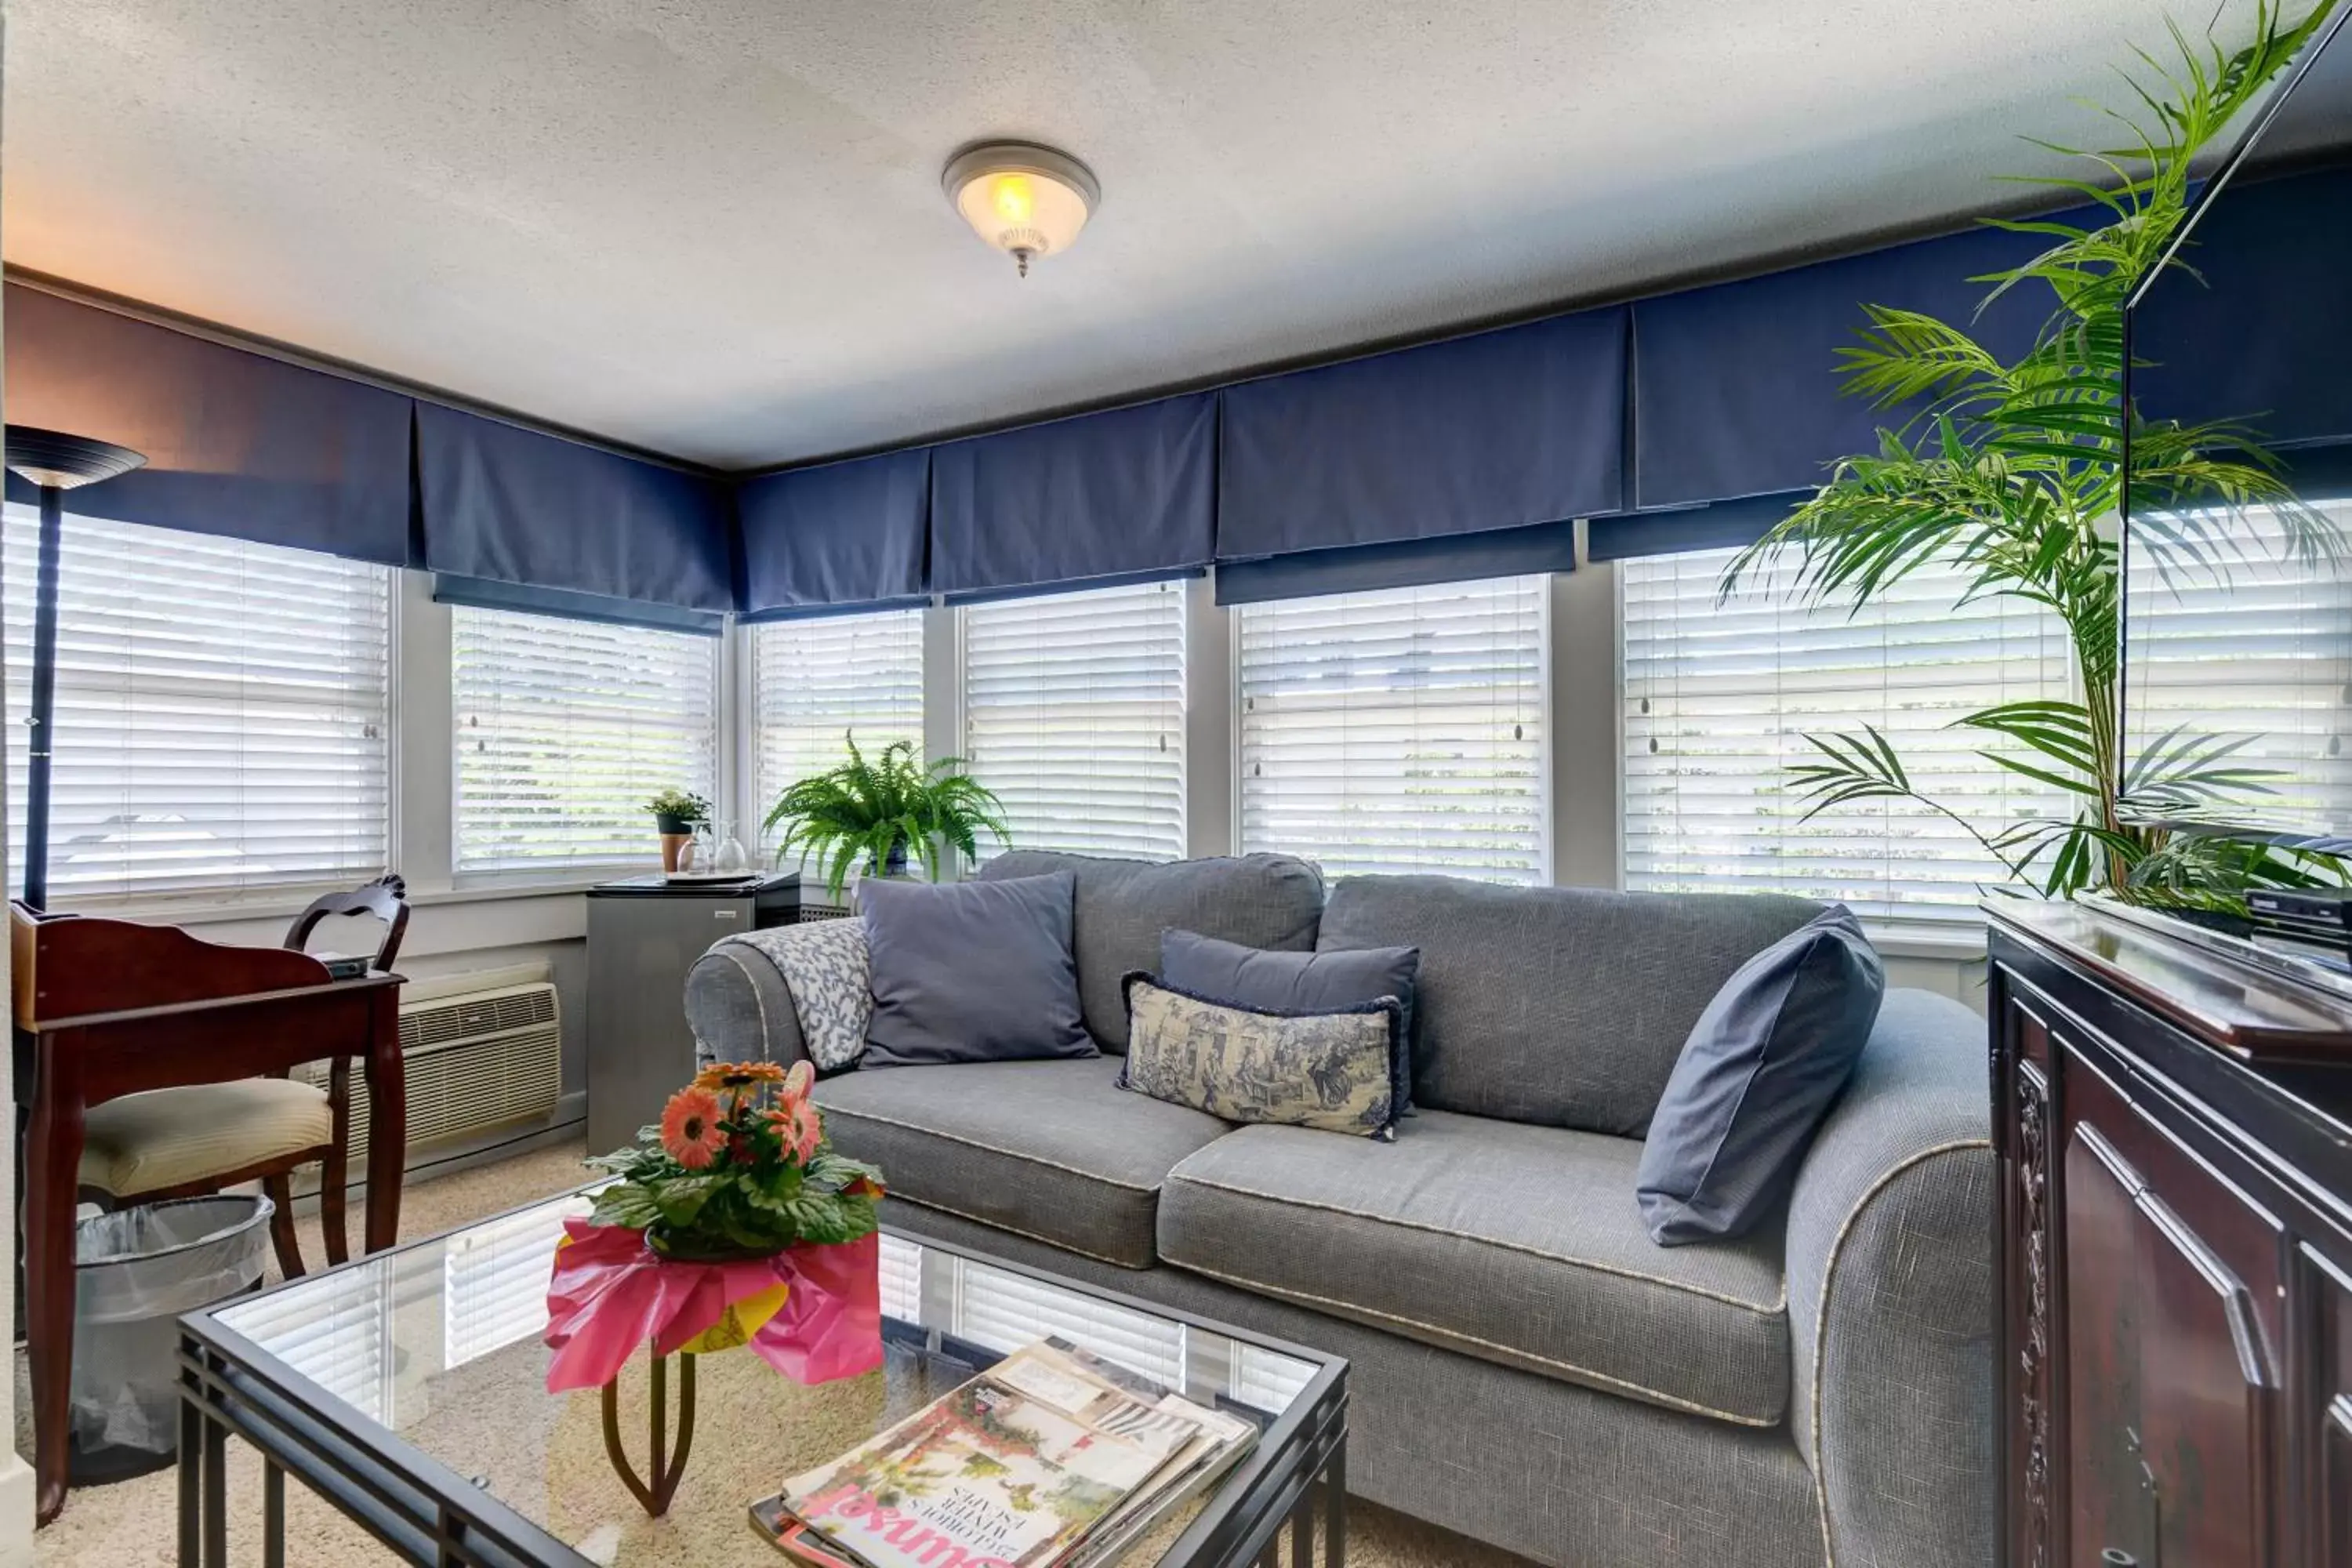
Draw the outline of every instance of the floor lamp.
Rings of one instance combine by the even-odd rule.
[[[57,653],[58,592],[64,492],[119,476],[145,463],[142,454],[105,441],[32,427],[8,426],[5,440],[5,468],[39,488],[40,519],[30,703],[26,845],[22,898],[35,910],[46,909]]]

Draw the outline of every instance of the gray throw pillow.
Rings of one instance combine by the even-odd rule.
[[[1098,1050],[1082,1025],[1072,944],[1075,879],[1067,871],[1030,878],[942,884],[873,879],[860,883],[858,900],[866,929],[873,1005],[862,1066],[876,1067],[1097,1056]]]
[[[1387,996],[1399,1002],[1402,1042],[1394,1074],[1393,1099],[1400,1114],[1410,1111],[1410,1042],[1414,992],[1420,959],[1418,947],[1385,947],[1316,952],[1268,951],[1171,928],[1162,932],[1160,978],[1166,986],[1251,1010],[1279,1014],[1309,1014],[1355,1009]]]
[[[1799,1162],[1819,1126],[1842,1094],[1874,1025],[1885,987],[1883,965],[1851,910],[1839,904],[1746,962],[1723,985],[1695,1025],[1651,1122],[1637,1174],[1637,1198],[1654,1242],[1667,1246],[1740,1236],[1778,1207],[1792,1184]]]

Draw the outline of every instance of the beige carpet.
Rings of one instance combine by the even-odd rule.
[[[176,1562],[176,1473],[167,1470],[135,1480],[76,1491],[60,1519],[37,1537],[36,1561],[45,1568],[163,1568]],[[576,1148],[540,1152],[409,1187],[403,1200],[403,1239],[428,1236],[576,1185],[587,1177]],[[1354,1568],[1524,1568],[1523,1560],[1358,1500],[1350,1504],[1349,1563]],[[379,1546],[298,1487],[289,1488],[287,1563],[294,1568],[336,1568],[393,1561]],[[259,1465],[249,1449],[231,1441],[230,1496],[240,1505],[230,1531],[231,1562],[248,1564],[259,1562]],[[18,1448],[30,1453],[29,1401],[22,1352],[16,1357]],[[782,1561],[745,1532],[739,1562],[748,1568],[767,1568]],[[304,1258],[314,1262],[324,1258],[313,1221],[302,1222]],[[719,1568],[706,1558],[689,1568]]]

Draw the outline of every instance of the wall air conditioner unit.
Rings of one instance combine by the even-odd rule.
[[[560,1093],[562,1030],[557,994],[546,964],[524,965],[413,981],[404,987],[400,1011],[400,1033],[405,1068],[407,1163],[434,1148],[551,1116]],[[355,1184],[365,1177],[369,1097],[361,1062],[352,1062],[349,1174]],[[318,1061],[298,1070],[298,1076],[325,1089],[329,1064]]]

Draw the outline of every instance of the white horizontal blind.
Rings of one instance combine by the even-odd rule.
[[[656,852],[655,829],[646,802],[667,785],[710,797],[716,774],[718,639],[684,633],[460,606],[452,609],[456,749],[456,868],[461,872],[557,869],[644,861]]]
[[[389,571],[315,552],[68,515],[63,528],[50,851],[52,900],[362,882],[383,871],[388,855]],[[38,527],[35,510],[9,506],[5,523],[10,868],[21,883]]]
[[[569,1196],[462,1230],[449,1239],[443,1260],[444,1365],[450,1370],[541,1332],[548,1321],[547,1291],[557,1247],[563,1237],[562,1217],[584,1213],[588,1205]]]
[[[885,1316],[908,1324],[921,1322],[921,1289],[925,1250],[917,1244],[884,1232],[878,1236],[878,1279],[881,1310]]]
[[[389,1424],[393,1415],[392,1275],[389,1260],[381,1258],[313,1278],[220,1310],[222,1323],[373,1421]]]
[[[1313,1379],[1317,1369],[1312,1363],[1249,1344],[1235,1343],[1229,1390],[1233,1397],[1247,1406],[1273,1415],[1284,1413]]]
[[[1057,1334],[1098,1355],[1174,1388],[1183,1385],[1184,1349],[1182,1325],[1034,1279],[964,1259],[957,1259],[955,1332],[989,1348],[1008,1352],[1041,1338]]]
[[[966,606],[962,611],[964,751],[973,776],[1000,795],[1017,847],[1172,859],[1184,855],[1184,613],[1181,584],[1161,582]]]
[[[1522,577],[1247,605],[1237,611],[1242,848],[1286,852],[1314,859],[1329,874],[1440,872],[1528,885],[1548,877],[1545,813],[1547,578]]]
[[[1955,808],[1989,837],[2021,817],[2070,814],[2074,798],[1977,756],[1999,737],[1951,726],[1961,715],[2005,702],[2068,693],[2068,649],[2056,617],[2010,598],[1986,599],[1956,610],[1967,579],[1956,567],[1924,567],[1858,611],[1844,603],[1815,607],[1755,584],[1718,604],[1718,584],[1731,550],[1633,560],[1620,564],[1624,886],[1640,890],[1777,890],[1842,901],[1871,915],[1958,916],[2005,875],[2000,864],[1953,821],[1909,802],[1870,801],[1831,808],[1802,821],[1809,802],[1790,783],[1788,766],[1822,760],[1804,735],[1877,728],[1896,749],[1916,787]]]
[[[771,849],[777,836],[758,826],[784,788],[847,760],[846,734],[870,760],[894,741],[908,741],[921,761],[923,709],[923,611],[907,610],[761,624],[751,628],[751,702],[755,724],[754,802],[738,833],[749,842],[755,829]]]
[[[2256,510],[2223,525],[2228,545],[2214,556],[2218,572],[2193,566],[2167,573],[2145,548],[2135,545],[2129,557],[2126,743],[2131,757],[2172,731],[2249,741],[2223,763],[2273,773],[2269,795],[2243,795],[2210,808],[2222,815],[2305,831],[2344,833],[2352,826],[2352,762],[2345,733],[2352,714],[2352,584],[2336,565],[2296,560],[2276,515]],[[2352,502],[2335,502],[2321,510],[2352,542]]]

